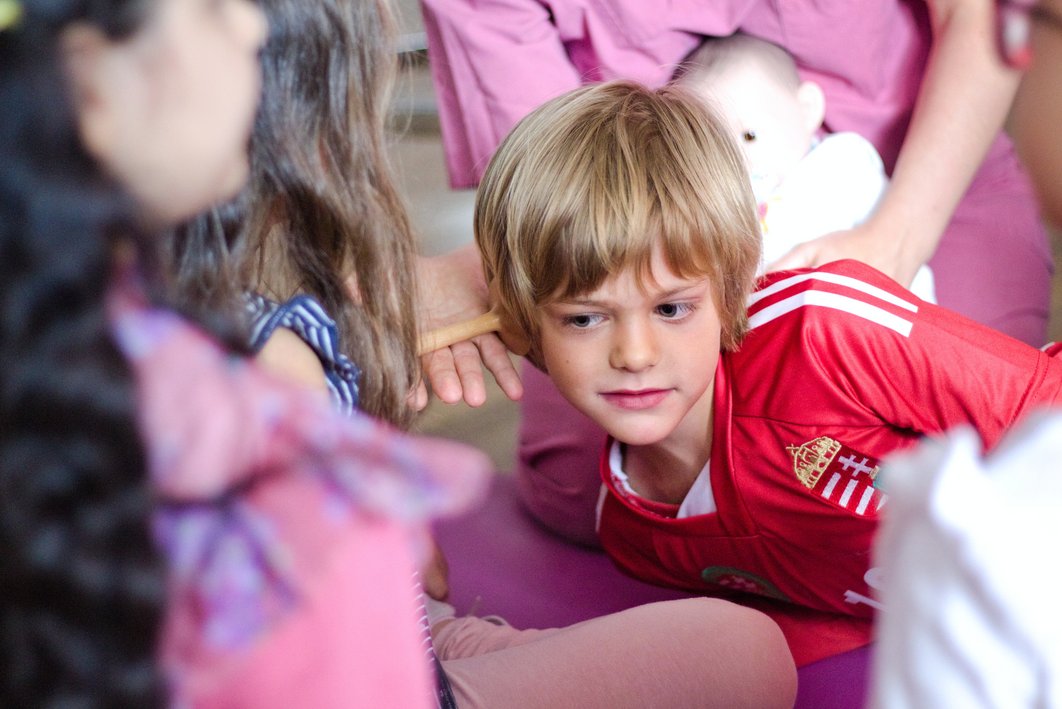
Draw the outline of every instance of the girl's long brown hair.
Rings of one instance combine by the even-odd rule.
[[[406,399],[419,378],[413,281],[415,245],[408,218],[395,185],[387,151],[386,122],[397,61],[392,13],[386,1],[324,0],[260,0],[272,29],[262,56],[263,96],[252,140],[252,175],[248,186],[237,202],[205,217],[175,239],[182,295],[212,307],[233,302],[234,288],[255,290],[280,301],[302,292],[314,296],[338,322],[342,349],[361,368],[360,407],[367,412],[401,426],[408,426],[414,414]]]

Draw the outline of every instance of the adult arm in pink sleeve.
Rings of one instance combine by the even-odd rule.
[[[451,186],[457,188],[475,186],[496,147],[517,121],[546,100],[580,85],[580,79],[568,56],[548,9],[534,0],[424,0],[422,5],[429,47],[431,69],[436,90],[444,147]]]
[[[956,207],[1002,126],[1018,83],[1018,75],[1001,64],[993,42],[994,23],[993,4],[990,0],[928,0],[933,34],[933,45],[912,117],[892,177],[892,181],[875,214],[857,229],[832,234],[799,246],[773,265],[772,271],[819,265],[842,258],[854,258],[872,265],[904,284],[909,284],[919,266],[931,258]]]

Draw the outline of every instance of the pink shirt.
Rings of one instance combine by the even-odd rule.
[[[891,173],[917,95],[932,39],[925,3],[911,0],[805,0],[767,2],[755,0],[673,0],[669,2],[638,0],[424,0],[424,13],[450,179],[453,187],[474,187],[499,142],[520,118],[542,103],[585,82],[627,78],[652,86],[663,85],[703,35],[724,36],[740,30],[784,46],[794,57],[804,78],[817,81],[826,92],[826,127],[830,132],[855,131],[874,143]]]
[[[137,381],[141,425],[148,451],[150,472],[161,501],[155,531],[169,567],[169,606],[160,657],[176,706],[272,707],[433,706],[433,681],[416,624],[413,575],[426,539],[428,518],[464,508],[482,495],[488,463],[482,455],[457,444],[408,438],[365,416],[336,414],[323,397],[273,378],[247,362],[222,351],[212,340],[170,312],[146,308],[133,291],[118,292],[111,308],[117,340],[132,364]]]
[[[583,83],[627,77],[653,87],[662,85],[703,36],[727,36],[738,29],[778,44],[792,53],[803,77],[820,83],[826,95],[825,128],[831,132],[852,131],[873,143],[891,176],[918,95],[932,42],[928,9],[922,0],[422,0],[450,182],[456,188],[476,186],[497,145],[520,118],[542,103]],[[1036,346],[1044,343],[1053,263],[1030,186],[1005,135],[999,133],[955,212],[932,260],[938,303]]]

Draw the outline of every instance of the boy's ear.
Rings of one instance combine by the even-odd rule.
[[[510,351],[519,356],[526,356],[531,348],[531,341],[529,335],[520,328],[500,304],[501,300],[497,293],[498,283],[496,278],[488,276],[488,299],[492,306],[491,312],[498,320],[497,334]]]
[[[60,40],[60,51],[66,77],[70,87],[70,92],[82,142],[89,153],[98,158],[110,156],[116,132],[113,128],[111,93],[107,81],[107,69],[110,44],[100,30],[88,24],[74,24],[62,33]]]
[[[810,134],[814,134],[823,124],[825,113],[825,100],[824,93],[820,85],[812,81],[802,81],[797,90],[797,98],[803,113],[806,128]]]
[[[501,323],[498,334],[509,350],[520,356],[526,356],[529,352],[531,348],[531,343],[529,337],[519,328],[515,326],[503,315],[501,318]]]

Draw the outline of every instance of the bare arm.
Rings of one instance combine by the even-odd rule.
[[[890,184],[875,214],[864,224],[852,230],[834,233],[797,247],[777,262],[777,268],[815,266],[840,258],[855,258],[870,264],[908,286],[919,267],[931,258],[955,209],[1004,122],[1018,82],[1018,75],[998,62],[994,45],[994,4],[989,0],[929,0],[934,42],[918,97]]]
[[[320,392],[327,396],[327,380],[322,364],[312,349],[291,330],[282,327],[276,329],[266,342],[254,361],[267,371]]]

